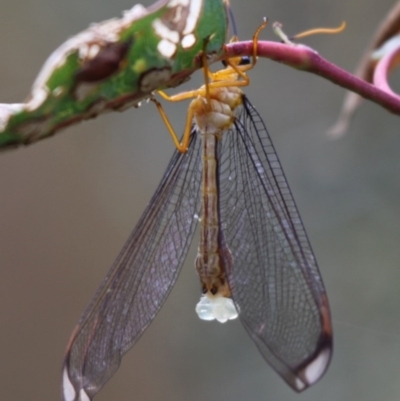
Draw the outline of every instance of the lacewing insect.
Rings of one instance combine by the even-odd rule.
[[[211,57],[220,55],[226,40],[228,22],[227,15],[228,0],[158,0],[155,4],[147,8],[139,4],[126,11],[120,19],[116,18],[92,25],[87,29],[69,39],[53,52],[43,66],[34,83],[30,94],[24,103],[8,104],[0,104],[0,150],[30,144],[50,136],[70,125],[112,110],[121,111],[133,106],[137,106],[141,100],[148,97],[154,90],[178,85],[189,78],[192,73],[200,67],[197,56],[203,50]],[[207,48],[203,49],[203,43],[207,38]]]
[[[320,379],[328,367],[332,351],[332,330],[328,301],[315,258],[277,155],[262,119],[239,87],[250,84],[246,72],[255,66],[258,36],[263,24],[253,37],[253,59],[235,58],[227,60],[225,68],[214,73],[209,71],[205,53],[203,59],[206,84],[199,89],[170,97],[161,91],[160,95],[174,102],[193,98],[189,108],[185,132],[180,142],[159,102],[153,99],[162,115],[177,148],[157,189],[141,218],[76,327],[68,345],[63,368],[63,395],[65,401],[90,400],[112,376],[118,368],[122,357],[136,342],[161,308],[172,288],[187,254],[198,221],[200,221],[200,242],[195,263],[203,294],[195,310],[201,319],[223,322],[238,317],[266,360],[295,391],[302,391]]]

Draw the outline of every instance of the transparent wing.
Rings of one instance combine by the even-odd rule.
[[[239,312],[240,320],[266,360],[296,391],[301,391],[318,380],[324,373],[329,363],[332,349],[332,332],[329,308],[325,290],[311,247],[279,161],[263,121],[245,97],[243,107],[234,127],[224,135],[220,158],[220,206],[223,237],[232,257],[225,260],[232,297]]]
[[[63,393],[65,401],[90,400],[112,376],[118,368],[122,357],[136,342],[160,309],[175,282],[188,250],[197,222],[194,216],[200,209],[199,189],[201,184],[201,140],[193,133],[187,154],[175,153],[159,186],[141,218],[79,322],[70,340],[64,362],[63,377]]]

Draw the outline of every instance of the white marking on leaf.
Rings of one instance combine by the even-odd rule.
[[[81,60],[85,59],[89,51],[89,46],[87,44],[83,44],[79,49],[79,57]]]
[[[48,96],[49,95],[49,91],[47,87],[40,87],[36,88],[33,88],[32,92],[31,97],[27,102],[25,107],[27,111],[33,111],[37,109],[41,106]]]
[[[182,17],[182,9],[183,11],[182,7],[178,7],[177,9],[176,7],[176,12],[173,18],[172,17],[172,21],[174,24],[178,24],[180,21]]]
[[[196,41],[196,37],[192,34],[187,34],[189,35],[184,36],[182,40],[181,39],[181,44],[184,49],[189,48],[194,45]]]
[[[179,33],[176,31],[170,29],[159,19],[155,19],[152,24],[155,31],[157,35],[163,39],[165,39],[176,44],[179,42]]]
[[[64,94],[65,90],[66,89],[62,86],[60,86],[56,87],[52,92],[52,94],[54,97],[58,97]]]
[[[168,5],[169,8],[173,8],[180,5],[184,6],[188,6],[190,1],[191,0],[171,0]]]
[[[99,46],[95,44],[95,45],[90,46],[88,51],[87,56],[88,59],[92,59],[98,54],[100,50],[100,46]]]
[[[183,34],[186,35],[193,32],[195,28],[201,12],[202,8],[202,0],[198,0],[196,1],[192,1],[190,4],[189,14],[186,20],[186,25],[183,31]]]
[[[0,132],[4,130],[5,130],[9,120],[12,115],[17,113],[23,111],[25,105],[21,103],[17,103],[15,104],[0,104]]]
[[[141,18],[149,13],[147,11],[144,6],[140,4],[135,4],[131,9],[123,11],[123,19],[126,20],[130,20],[132,21]]]
[[[176,45],[173,43],[165,39],[163,39],[158,43],[157,48],[158,50],[161,55],[167,58],[171,58],[174,54],[176,50]]]

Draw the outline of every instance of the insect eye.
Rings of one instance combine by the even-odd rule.
[[[242,66],[251,64],[250,63],[250,57],[246,56],[242,56],[244,57],[241,57],[240,62],[236,65]],[[228,65],[227,61],[226,60],[222,60],[221,62],[224,67],[227,67]]]
[[[243,57],[242,57],[240,62],[239,64],[240,66],[249,65],[250,63],[250,57],[246,56],[245,56]]]

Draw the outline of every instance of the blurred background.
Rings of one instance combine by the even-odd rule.
[[[95,401],[156,401],[245,400],[352,401],[399,400],[400,390],[400,120],[376,105],[366,102],[356,116],[346,137],[336,141],[327,139],[326,131],[336,120],[345,91],[322,78],[262,59],[251,73],[252,85],[245,91],[267,123],[315,251],[328,292],[334,320],[335,349],[331,365],[323,380],[303,394],[295,394],[264,361],[237,320],[224,325],[199,321],[194,309],[199,297],[199,282],[194,270],[197,241],[193,243],[179,280],[163,309],[138,343],[126,356],[119,371],[97,397]],[[71,127],[52,138],[29,147],[0,155],[0,386],[3,400],[47,401],[60,399],[60,371],[64,351],[72,329],[133,228],[161,178],[173,150],[172,142],[153,105],[149,104],[123,113],[114,113]],[[90,23],[121,15],[121,11],[132,6],[129,0],[45,0],[25,1],[1,0],[0,23],[0,102],[19,102],[25,98],[36,75],[47,56],[67,38],[87,27]],[[349,24],[344,33],[334,36],[318,36],[303,40],[328,59],[352,71],[378,23],[393,4],[394,0],[269,0],[232,0],[240,37],[249,39],[265,14],[272,21],[279,20],[290,35],[315,26],[338,26],[343,19]],[[187,104],[165,106],[178,131],[183,127]],[[262,33],[263,38],[275,40],[270,28]],[[190,85],[196,86],[202,81],[199,73]]]

